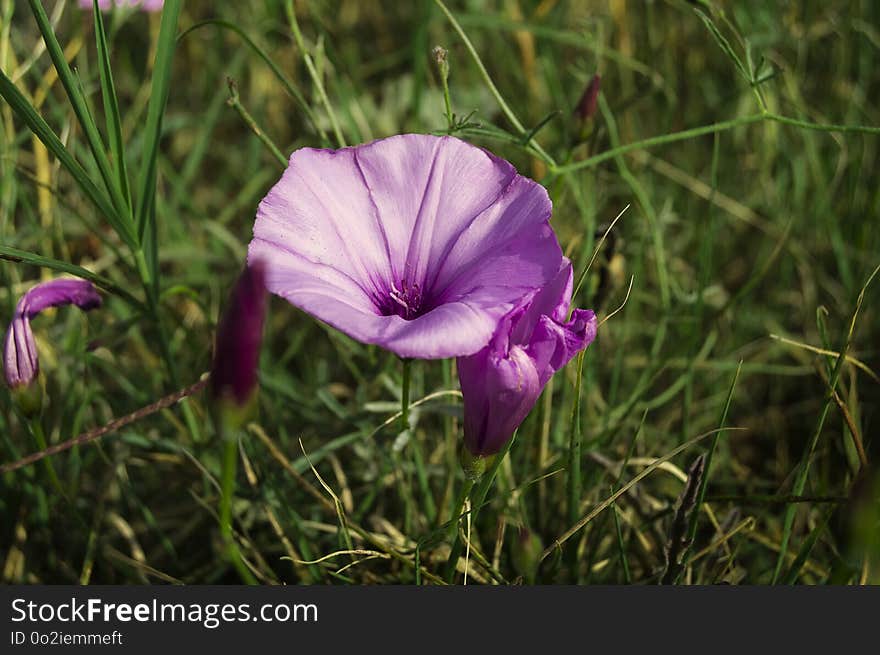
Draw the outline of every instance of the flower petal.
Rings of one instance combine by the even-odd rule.
[[[524,306],[522,313],[513,321],[513,325],[510,335],[511,343],[528,344],[532,333],[542,316],[547,316],[560,323],[566,320],[571,300],[573,275],[571,262],[563,257],[558,271],[553,279],[530,298]]]
[[[37,376],[39,368],[35,341],[28,318],[23,316],[16,316],[8,328],[4,339],[3,358],[5,378],[8,385],[13,388],[29,384]]]
[[[579,352],[585,348],[595,339],[597,322],[593,311],[576,309],[572,314],[571,320],[566,323],[560,323],[546,315],[541,316],[532,334],[526,350],[535,363],[542,389],[554,373],[563,367]]]
[[[19,301],[16,308],[16,314],[32,318],[45,309],[68,304],[73,304],[85,311],[101,306],[101,297],[91,282],[79,279],[56,279],[36,285],[26,292]]]
[[[544,286],[557,273],[562,253],[558,242],[549,222],[552,206],[544,188],[527,178],[518,177],[505,190],[495,203],[461,230],[440,262],[433,284],[436,293],[442,297],[461,297],[483,287],[495,297],[514,304],[522,300],[524,294]]]
[[[395,274],[428,286],[431,282],[430,275],[466,227],[496,203],[515,180],[523,180],[509,163],[457,138],[411,134],[394,136],[371,143],[357,149],[357,160],[376,205],[388,239]],[[527,181],[529,185],[538,186],[535,182]]]
[[[101,306],[101,297],[91,282],[79,279],[56,279],[36,285],[27,291],[17,303],[15,313],[6,333],[4,344],[3,363],[7,383],[12,387],[29,384],[36,378],[38,371],[38,359],[35,341],[29,321],[46,308],[69,304],[73,304],[85,311]]]
[[[353,279],[328,266],[315,265],[280,248],[275,244],[254,238],[249,249],[249,262],[261,258],[266,262],[266,285],[268,289],[335,328],[362,342],[381,345],[402,357],[441,358],[475,352],[485,345],[495,330],[497,320],[504,314],[504,306],[488,309],[467,301],[448,303],[410,321],[396,315],[387,316],[377,315],[370,299]]]
[[[304,148],[292,153],[287,169],[259,205],[254,230],[254,238],[270,242],[291,253],[323,267],[329,267],[357,281],[367,293],[377,293],[385,287],[390,269],[389,252],[382,223],[355,158],[355,149],[349,148],[336,151]]]

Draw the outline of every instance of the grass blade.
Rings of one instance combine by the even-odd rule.
[[[684,565],[676,576],[674,582],[677,582],[678,578],[686,568],[692,552],[693,544],[696,535],[701,506],[705,500],[709,480],[712,461],[719,441],[720,434],[716,434],[712,440],[706,456],[704,471],[700,484],[695,505],[690,517],[687,535],[687,551],[683,556]],[[725,403],[719,421],[719,429],[725,428],[730,407],[743,362],[740,360],[730,385]]]
[[[133,249],[136,245],[136,237],[132,225],[120,217],[107,195],[95,185],[85,170],[65,147],[51,128],[6,75],[0,70],[0,94],[12,108],[18,116],[60,162],[73,178],[89,199],[104,216],[126,244]]]
[[[167,0],[164,5],[156,50],[156,56],[144,135],[144,147],[137,187],[136,223],[139,241],[145,244],[147,268],[152,282],[156,285],[156,254],[155,196],[158,158],[163,116],[170,88],[172,56],[176,45],[177,23],[181,7],[181,0]]]
[[[143,309],[142,303],[129,293],[108,279],[79,266],[37,254],[0,244],[0,259],[16,263],[23,263],[66,273],[91,282],[97,286],[125,300],[133,306],[139,309]]]
[[[288,21],[307,69],[321,101],[324,106],[337,142],[338,147],[342,148],[347,145],[333,107],[328,98],[321,76],[317,70],[307,49],[296,18],[296,14],[292,0],[286,0],[285,7]]]
[[[100,74],[103,104],[106,121],[106,126],[113,166],[115,170],[120,189],[129,211],[131,211],[131,200],[126,168],[122,133],[121,120],[110,61],[110,55],[103,20],[103,14],[99,8],[97,0],[93,0],[93,6],[94,22]]]
[[[77,77],[70,68],[40,0],[28,0],[48,52],[80,125],[83,130],[96,163],[109,194],[113,206],[121,222],[130,221],[131,216],[116,180],[112,173],[110,162],[105,151],[104,144],[80,87]]]
[[[325,131],[321,128],[313,111],[302,94],[265,51],[238,26],[228,21],[216,19],[210,19],[195,24],[181,34],[178,41],[197,29],[209,25],[214,25],[231,31],[237,34],[254,53],[265,63],[280,82],[287,93],[297,102],[311,124],[319,135],[324,146],[329,145],[329,139]]]
[[[850,323],[848,333],[836,359],[834,367],[829,377],[828,392],[816,427],[804,451],[792,490],[791,495],[796,496],[802,495],[806,485],[812,457],[817,445],[830,409],[847,352],[851,343],[856,323],[867,288],[880,270],[879,265],[870,275],[860,291]],[[780,544],[779,554],[772,579],[772,584],[776,584],[781,574],[793,528],[797,505],[789,505],[784,518],[782,538]]]
[[[823,517],[805,540],[791,566],[783,578],[783,584],[790,586],[795,584],[813,548],[828,524],[834,509],[826,511]]]

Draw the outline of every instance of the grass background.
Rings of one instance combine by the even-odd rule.
[[[229,287],[242,266],[257,203],[283,170],[277,158],[303,146],[354,144],[400,132],[448,132],[441,81],[430,50],[437,44],[448,49],[450,95],[457,135],[501,155],[548,188],[554,203],[553,224],[577,271],[583,271],[607,226],[628,205],[590,269],[574,302],[605,317],[629,298],[585,354],[558,374],[520,430],[475,521],[460,524],[470,535],[468,582],[678,583],[877,582],[877,515],[870,510],[880,395],[876,285],[868,288],[852,330],[858,295],[880,258],[878,159],[880,6],[869,0],[790,3],[476,0],[449,2],[449,9],[474,50],[434,0],[410,2],[302,1],[294,3],[298,39],[282,1],[242,3],[186,2],[178,22],[160,30],[161,16],[121,10],[103,18],[120,118],[116,140],[92,12],[45,3],[78,92],[114,162],[126,161],[132,203],[101,212],[53,151],[34,138],[13,103],[0,101],[0,301],[3,326],[23,290],[73,264],[99,275],[107,292],[100,311],[58,310],[34,320],[47,399],[41,422],[50,443],[65,441],[194,382],[209,368],[214,327]],[[269,583],[433,583],[442,578],[462,475],[457,462],[461,407],[451,362],[414,363],[410,430],[400,430],[401,362],[389,353],[353,342],[273,297],[264,340],[259,414],[241,441],[235,524],[241,550],[258,580]],[[66,493],[53,489],[42,466],[30,466],[0,477],[0,581],[35,583],[236,582],[216,524],[221,456],[203,393],[51,459]],[[0,66],[112,205],[112,194],[73,105],[43,44],[28,2],[0,0]],[[0,392],[0,462],[12,462],[37,448],[6,390]],[[602,74],[597,115],[583,122],[572,112],[593,74]],[[689,469],[699,454],[713,451],[712,460],[680,502]],[[132,248],[122,235],[126,222],[143,230]],[[702,438],[722,424],[744,429]],[[534,553],[545,547],[547,556],[536,570]]]

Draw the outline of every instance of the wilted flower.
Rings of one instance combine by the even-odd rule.
[[[548,380],[575,355],[594,340],[597,328],[596,317],[591,310],[573,310],[570,320],[566,321],[572,293],[572,265],[565,258],[556,275],[548,284],[503,318],[489,344],[475,355],[458,359],[458,370],[464,404],[464,441],[468,452],[474,457],[481,458],[494,454],[501,450],[530,411]]]
[[[266,304],[266,290],[264,284],[264,268],[262,262],[256,261],[243,271],[232,291],[225,311],[218,326],[210,384],[212,395],[224,404],[237,408],[245,408],[254,399],[258,384],[258,366]]]
[[[36,345],[30,322],[40,312],[50,307],[73,304],[83,310],[89,310],[101,305],[101,298],[94,286],[88,281],[76,279],[58,279],[36,285],[24,294],[17,304],[13,318],[7,330],[4,342],[3,362],[6,382],[13,391],[22,391],[30,386],[38,377],[39,367]],[[36,404],[37,399],[31,399],[30,405]]]
[[[436,358],[473,354],[486,345],[503,316],[556,275],[562,255],[549,222],[551,203],[544,188],[521,175],[507,162],[456,138],[409,134],[395,136],[356,147],[331,150],[304,148],[293,153],[284,175],[260,203],[248,257],[265,259],[267,289],[363,343],[379,344],[403,357]]]
[[[163,10],[164,0],[98,0],[98,6],[101,11],[110,11],[114,6],[135,8],[138,7],[145,11],[152,12]],[[79,6],[83,9],[93,9],[93,0],[79,0]]]

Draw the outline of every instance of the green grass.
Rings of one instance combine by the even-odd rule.
[[[498,465],[475,486],[457,535],[455,528],[465,480],[458,462],[462,406],[449,362],[411,362],[350,340],[275,297],[270,304],[261,367],[260,411],[239,443],[235,497],[221,504],[224,450],[202,391],[51,457],[52,468],[34,464],[0,475],[0,581],[36,583],[238,582],[247,577],[232,563],[217,512],[230,513],[240,555],[260,583],[348,584],[461,582],[467,552],[467,583],[515,583],[533,575],[515,549],[520,527],[539,537],[543,551],[536,582],[658,584],[666,573],[680,584],[880,582],[874,466],[880,406],[879,284],[865,285],[880,262],[880,30],[880,6],[873,2],[739,3],[607,1],[292,2],[224,3],[167,0],[163,16],[124,11],[97,17],[74,6],[0,0],[0,323],[5,328],[19,294],[41,279],[64,273],[92,279],[105,293],[105,307],[87,315],[63,309],[34,320],[47,401],[38,431],[19,416],[7,390],[0,391],[0,464],[12,463],[39,449],[34,434],[43,434],[50,447],[123,417],[199,380],[209,366],[217,314],[242,264],[258,201],[279,176],[288,153],[302,146],[338,147],[402,132],[453,133],[508,159],[551,192],[556,231],[579,276],[600,246],[574,301],[605,319],[595,343],[555,377]],[[596,72],[603,76],[599,110],[583,124],[571,112]],[[688,469],[705,452],[705,471],[679,508]],[[448,50],[448,94],[431,50],[436,44]],[[667,564],[667,543],[690,542]],[[607,225],[629,205],[605,240]]]

